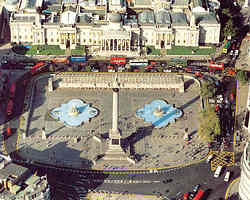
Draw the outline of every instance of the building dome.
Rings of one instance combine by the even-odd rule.
[[[121,17],[120,14],[116,13],[111,13],[109,16],[109,21],[115,23],[119,23],[121,21]]]

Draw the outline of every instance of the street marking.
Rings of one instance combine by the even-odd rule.
[[[234,154],[233,152],[229,152],[223,151],[222,152],[218,151],[211,151],[211,155],[212,153],[216,156],[211,160],[210,167],[211,165],[211,170],[214,171],[215,171],[218,166],[228,166],[226,167],[233,166],[234,164]],[[230,159],[229,160],[227,163],[226,158]]]
[[[240,178],[239,176],[238,178],[234,179],[230,184],[227,189],[225,195],[225,200],[229,199],[228,198],[229,192],[234,183],[238,181]]]

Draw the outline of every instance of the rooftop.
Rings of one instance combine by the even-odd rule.
[[[148,11],[150,10],[146,11],[145,11],[139,14],[138,16],[138,20],[140,24],[154,24],[155,22],[154,15],[153,11]]]
[[[173,0],[172,6],[175,7],[188,7],[189,0]]]
[[[159,24],[164,25],[171,24],[171,21],[169,12],[165,10],[160,10],[159,12],[155,13],[155,15],[156,23]]]
[[[31,22],[29,23],[35,22],[35,16],[33,15],[23,15],[15,14],[13,18],[15,20],[13,21],[24,22]]]
[[[135,0],[135,5],[151,5],[151,1],[149,0]]]
[[[212,13],[205,13],[201,14],[195,13],[196,24],[219,24],[217,20],[215,15]]]
[[[0,179],[2,180],[7,179],[10,175],[18,178],[21,177],[24,173],[28,171],[28,168],[23,167],[13,163],[9,163],[2,169],[0,169]]]
[[[187,24],[186,15],[184,13],[178,12],[180,13],[171,13],[172,23],[173,25],[178,26],[185,26],[189,25]]]

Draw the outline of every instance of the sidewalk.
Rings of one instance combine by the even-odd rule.
[[[227,200],[229,198],[234,195],[238,196],[239,188],[240,177],[239,177],[235,179],[234,179],[230,184],[227,189],[225,196],[225,200]]]

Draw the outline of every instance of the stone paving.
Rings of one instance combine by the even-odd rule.
[[[58,89],[49,94],[47,91],[47,79],[41,79],[36,86],[35,99],[33,107],[27,139],[21,138],[19,146],[19,154],[27,158],[60,165],[88,168],[90,167],[99,169],[104,168],[110,169],[117,168],[154,168],[186,163],[198,160],[207,155],[208,151],[207,145],[199,142],[197,135],[197,131],[199,124],[200,101],[198,96],[199,90],[195,82],[189,86],[185,93],[179,93],[173,90],[120,90],[119,97],[120,105],[119,122],[122,138],[125,140],[132,137],[130,148],[125,148],[126,152],[132,151],[139,157],[138,162],[134,165],[124,165],[124,163],[111,163],[98,162],[93,166],[93,160],[100,154],[105,153],[108,141],[107,134],[111,127],[112,119],[112,90],[106,90],[68,89]],[[49,117],[48,112],[52,109],[74,98],[79,98],[93,107],[98,109],[100,114],[88,123],[79,127],[69,128]],[[176,108],[181,108],[185,114],[179,119],[165,128],[157,129],[152,129],[150,124],[146,124],[140,119],[136,118],[135,112],[138,108],[142,108],[144,104],[151,102],[153,99],[164,99],[170,104],[175,104]],[[187,129],[191,139],[189,144],[185,143],[183,138],[185,133],[185,129]],[[41,140],[41,131],[44,126],[48,138],[45,140]],[[102,140],[102,144],[94,139],[93,135]]]

